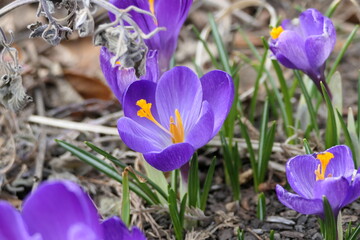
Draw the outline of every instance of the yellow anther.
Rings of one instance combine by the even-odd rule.
[[[116,61],[115,64],[120,65],[121,65],[121,62],[120,61]]]
[[[317,180],[321,180],[325,179],[325,175],[326,169],[330,161],[330,160],[334,158],[334,156],[332,153],[328,152],[323,152],[325,153],[321,153],[317,154],[317,158],[320,162],[320,163],[315,171],[316,179]],[[332,175],[333,174],[329,174],[328,177],[331,177]]]
[[[172,135],[172,141],[173,143],[177,143],[184,142],[184,130],[182,120],[180,114],[180,113],[177,108],[175,111],[176,120],[176,124],[173,117],[171,115],[170,120],[170,128],[169,130]]]
[[[270,34],[273,39],[277,39],[284,30],[282,27],[283,26],[281,26],[273,28],[270,32]]]

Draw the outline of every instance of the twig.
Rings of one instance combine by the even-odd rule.
[[[109,127],[98,125],[86,123],[82,123],[71,121],[52,118],[44,117],[43,116],[31,115],[28,120],[29,122],[36,123],[49,126],[74,130],[92,132],[96,133],[100,133],[110,135],[114,135],[118,136],[118,132],[117,128],[113,127]]]

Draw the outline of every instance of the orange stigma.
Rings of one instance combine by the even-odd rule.
[[[184,142],[184,130],[182,120],[180,114],[180,113],[177,108],[175,111],[176,120],[176,124],[175,122],[173,118],[174,117],[170,117],[170,129],[169,129],[172,135],[172,142],[175,143],[179,143]]]
[[[170,123],[169,130],[168,130],[161,125],[154,117],[151,112],[152,103],[147,103],[146,99],[141,99],[136,102],[136,105],[140,107],[141,109],[136,113],[140,117],[144,117],[148,119],[154,123],[161,129],[166,132],[170,134],[172,139],[172,143],[179,143],[184,142],[185,137],[183,124],[180,113],[177,108],[176,110],[175,108],[175,114],[176,122],[172,116],[170,118]]]
[[[330,160],[334,158],[334,156],[332,153],[328,152],[323,152],[325,153],[321,153],[317,154],[317,158],[320,162],[320,163],[315,171],[316,179],[316,181],[320,180],[324,180],[325,179],[325,175],[326,169],[330,161]],[[333,175],[329,174],[328,177],[330,177]]]
[[[279,27],[272,28],[272,31],[271,29],[270,34],[273,39],[277,39],[284,30],[281,25],[280,27],[279,25]]]
[[[151,13],[155,16],[154,1],[156,0],[149,0],[149,8]]]

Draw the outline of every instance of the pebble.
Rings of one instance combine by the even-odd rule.
[[[288,225],[295,225],[295,222],[291,220],[281,217],[277,216],[270,216],[266,218],[267,223],[268,222],[275,223],[280,223]]]
[[[303,233],[292,231],[283,231],[279,233],[282,235],[282,236],[292,238],[303,239],[304,235]]]

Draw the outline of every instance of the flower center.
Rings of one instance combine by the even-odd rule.
[[[334,158],[334,156],[332,153],[328,152],[323,152],[325,153],[321,153],[317,154],[317,158],[320,162],[320,163],[315,171],[316,179],[316,181],[320,180],[324,180],[325,178],[325,174],[328,163],[329,165],[330,160]],[[328,177],[331,177],[332,175],[333,174],[329,174]]]
[[[168,130],[161,125],[153,116],[151,112],[152,103],[147,103],[146,99],[141,99],[136,102],[136,105],[140,107],[141,109],[136,114],[140,117],[144,117],[148,119],[154,123],[161,129],[166,132],[170,134],[172,139],[172,143],[179,143],[184,142],[184,129],[182,119],[180,113],[177,108],[176,110],[175,108],[175,120],[171,115],[170,118],[170,125],[169,130]]]
[[[273,39],[277,39],[284,30],[281,25],[280,27],[279,25],[279,27],[272,28],[272,31],[271,29],[270,34]]]

